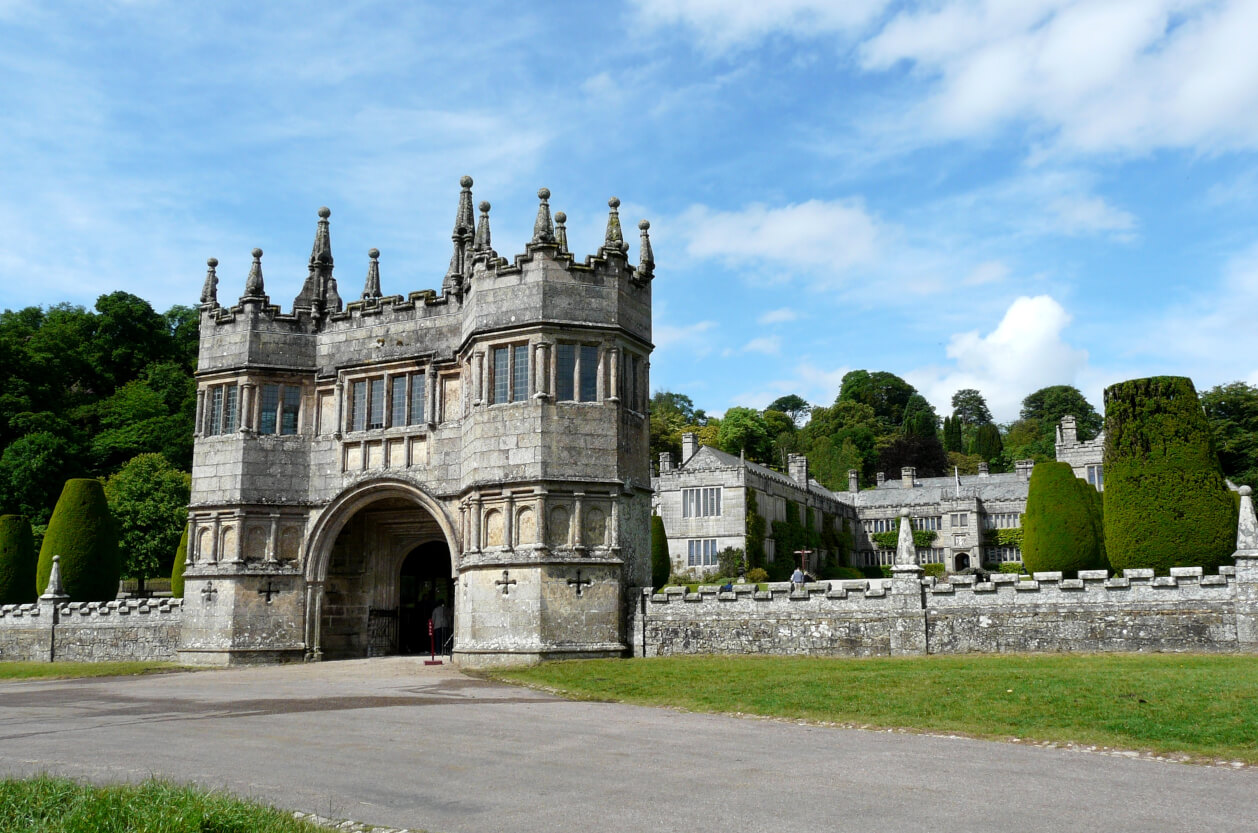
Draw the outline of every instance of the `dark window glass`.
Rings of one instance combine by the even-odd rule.
[[[510,377],[509,366],[509,351],[507,347],[497,347],[492,349],[492,370],[493,380],[491,398],[491,403],[502,403],[508,401],[508,394]]]
[[[222,386],[213,387],[211,401],[209,435],[215,435],[222,433],[222,409],[223,395],[224,391]]]
[[[590,345],[582,345],[580,349],[580,401],[591,402],[597,400],[598,347]]]
[[[410,379],[410,425],[422,424],[425,420],[425,397],[426,377],[422,375],[412,375]]]
[[[367,386],[365,381],[353,382],[352,391],[350,420],[351,430],[357,431],[366,430],[366,402]]]
[[[406,425],[407,388],[408,376],[394,376],[391,381],[392,389],[392,395],[390,426],[394,427]]]
[[[276,434],[277,416],[280,393],[280,386],[276,384],[267,384],[262,386],[261,397],[259,433],[264,434]]]
[[[523,401],[527,399],[528,377],[528,347],[524,345],[517,345],[513,349],[512,397],[514,401]]]
[[[239,388],[234,384],[226,387],[223,429],[223,433],[231,433],[239,428],[238,415],[238,404]]]
[[[288,385],[283,388],[283,408],[280,429],[280,433],[286,435],[294,435],[298,433],[298,421],[300,408],[301,390],[298,386]]]
[[[557,401],[570,401],[574,399],[575,358],[576,346],[572,344],[558,343],[556,347],[556,388],[555,395]]]
[[[370,383],[370,410],[367,428],[372,429],[382,428],[384,423],[384,379],[372,379]]]

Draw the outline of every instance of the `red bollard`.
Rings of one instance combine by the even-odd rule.
[[[435,649],[434,628],[432,619],[430,618],[428,622],[428,629],[430,641],[430,660],[424,661],[424,665],[438,665],[443,664],[443,661],[435,659]]]

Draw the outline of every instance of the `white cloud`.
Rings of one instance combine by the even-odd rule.
[[[888,0],[756,0],[634,0],[641,18],[651,26],[685,25],[693,31],[702,46],[710,51],[719,52],[751,43],[775,34],[787,34],[806,37],[846,32],[865,26],[886,7]]]
[[[954,366],[923,368],[905,375],[942,413],[950,412],[951,395],[960,388],[976,388],[984,394],[996,419],[1004,421],[1016,418],[1022,397],[1042,387],[1057,384],[1074,384],[1087,364],[1088,352],[1073,347],[1063,339],[1063,332],[1072,318],[1065,309],[1049,295],[1019,297],[1008,308],[999,324],[989,333],[982,335],[977,331],[956,334],[950,340],[946,353]]]
[[[781,350],[781,338],[777,336],[765,336],[753,338],[742,347],[743,352],[754,352],[772,356],[780,354]]]
[[[964,278],[963,283],[970,286],[981,286],[1000,282],[1006,279],[1010,273],[1009,267],[999,261],[985,261],[977,266]]]
[[[672,348],[688,348],[699,354],[710,352],[711,347],[710,340],[704,334],[716,327],[718,322],[710,320],[703,320],[687,325],[671,325],[655,323],[653,327],[653,339],[657,350],[664,350]]]
[[[1137,222],[1133,214],[1108,204],[1102,197],[1091,195],[1089,196],[1063,196],[1053,201],[1049,206],[1059,230],[1068,235],[1082,235],[1106,232],[1116,232],[1120,238],[1130,238],[1130,233],[1136,228]]]
[[[1008,122],[1029,122],[1063,148],[1089,152],[1125,151],[1141,152],[1164,147],[1193,147],[1214,150],[1258,147],[1258,50],[1252,49],[1252,33],[1258,30],[1258,5],[1250,0],[1118,0],[1082,3],[1071,0],[1025,0],[1016,4],[994,0],[952,0],[925,10],[911,8],[898,12],[880,32],[861,45],[861,60],[866,71],[887,71],[903,63],[931,82],[928,93],[919,101],[916,116],[947,137],[985,134]]]
[[[768,311],[757,318],[757,322],[762,325],[768,325],[786,323],[792,322],[799,319],[799,314],[794,309],[784,307]]]
[[[703,205],[691,206],[677,221],[678,227],[691,229],[686,251],[692,256],[738,262],[750,259],[779,262],[798,268],[828,267],[839,270],[871,262],[880,250],[880,222],[866,211],[861,201],[856,199],[826,201],[813,199],[803,203],[771,208],[761,204],[753,204],[737,211],[715,211]]]

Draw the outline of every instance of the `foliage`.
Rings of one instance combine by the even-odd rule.
[[[945,474],[950,473],[954,470],[961,475],[977,475],[980,463],[984,462],[979,456],[972,454],[964,454],[956,452],[947,452],[947,459],[948,468]]]
[[[1105,390],[1106,415],[1104,521],[1108,557],[1114,569],[1152,568],[1164,575],[1173,566],[1201,566],[1210,571],[1229,561],[1235,545],[1237,507],[1226,487],[1213,445],[1211,429],[1191,380],[1183,377],[1154,377],[1118,383]]]
[[[745,573],[746,565],[746,559],[744,551],[740,548],[728,547],[718,552],[718,569],[723,576],[737,576]]]
[[[842,378],[838,401],[860,403],[870,407],[879,421],[885,426],[892,428],[902,426],[905,408],[910,399],[917,391],[912,385],[894,374],[883,371],[871,372],[864,370],[852,370]]]
[[[1030,480],[1026,511],[1023,517],[1022,558],[1026,569],[1031,572],[1059,571],[1071,578],[1080,570],[1107,568],[1099,507],[1099,492],[1075,476],[1069,463],[1061,462],[1042,462],[1035,465]]]
[[[36,601],[36,566],[37,562],[30,523],[26,516],[14,515],[0,516],[0,604],[22,604]]]
[[[1076,416],[1079,440],[1089,440],[1095,438],[1102,427],[1104,420],[1076,387],[1066,385],[1056,385],[1040,389],[1025,397],[1022,404],[1021,419],[1035,419],[1050,436],[1054,436],[1056,428],[1063,416],[1070,415]]]
[[[954,415],[951,417],[945,417],[943,421],[943,445],[945,450],[950,453],[959,453],[963,451],[962,424],[960,417]]]
[[[991,546],[1010,547],[1021,549],[1025,535],[1024,527],[1014,528],[986,530],[983,535],[984,543]]]
[[[653,587],[661,587],[668,578],[671,572],[671,559],[669,554],[667,537],[663,519],[658,515],[651,515],[651,570]]]
[[[14,661],[0,661],[0,680],[23,679],[40,679],[85,678],[115,676],[132,676],[176,670],[184,670],[175,663],[139,661],[77,662],[58,662]],[[0,830],[6,829],[0,826]]]
[[[186,565],[188,546],[188,532],[185,526],[176,549],[171,572],[170,588],[172,597],[177,598],[183,598],[184,592],[184,572]]]
[[[717,447],[728,453],[736,455],[742,453],[750,460],[764,464],[771,462],[773,454],[772,445],[768,427],[763,416],[753,409],[741,407],[733,407],[728,409],[722,417],[717,435]]]
[[[39,776],[26,780],[9,779],[0,782],[0,830],[26,830],[38,833],[98,833],[102,831],[132,831],[136,833],[313,833],[324,829],[292,817],[291,813],[241,800],[222,793],[152,780],[138,785],[92,786],[49,776]]]
[[[977,427],[971,449],[971,453],[977,456],[986,462],[991,462],[999,457],[1003,450],[1003,444],[1001,434],[997,426],[991,423],[985,423]]]
[[[747,570],[745,576],[746,581],[750,583],[763,583],[768,581],[768,573],[762,568],[757,567]]]
[[[186,529],[191,480],[189,475],[176,469],[160,454],[149,453],[136,456],[105,482],[105,494],[118,529],[119,543],[123,556],[122,577],[142,580],[160,574],[170,574],[171,562],[182,531]]]
[[[751,488],[746,488],[745,540],[747,564],[752,570],[762,567],[765,562],[764,543],[767,525],[764,517],[759,514],[755,490]]]
[[[874,479],[877,462],[877,444],[880,433],[884,430],[870,406],[855,402],[839,400],[830,408],[814,407],[808,424],[798,432],[796,440],[797,450],[807,455],[813,476],[826,487],[839,492],[847,489],[847,474],[850,469],[859,470],[862,481],[869,482]]]
[[[946,454],[936,433],[932,431],[929,435],[910,434],[888,438],[885,444],[880,443],[878,450],[880,468],[887,473],[889,479],[898,479],[903,467],[911,466],[915,468],[918,477],[930,477],[941,476],[947,473],[948,463]]]
[[[707,424],[709,420],[703,410],[696,409],[691,398],[682,394],[666,391],[657,391],[652,396],[649,407],[650,435],[650,452],[653,460],[657,460],[660,452],[670,452],[675,463],[681,464],[681,437],[683,433],[697,430]],[[700,441],[706,444],[712,444],[701,437]]]
[[[1172,654],[981,654],[862,658],[751,656],[698,656],[556,662],[491,671],[495,677],[557,690],[582,699],[611,700],[712,712],[735,712],[825,723],[893,727],[1003,739],[1010,737],[1188,754],[1210,761],[1220,759],[1258,763],[1258,718],[1253,692],[1258,689],[1258,665],[1251,656]]]
[[[882,549],[896,549],[898,545],[898,537],[902,519],[896,517],[894,530],[880,533],[873,533],[869,535],[870,539]],[[915,548],[920,549],[931,548],[937,539],[938,532],[934,530],[916,530],[911,531]]]
[[[924,576],[931,576],[937,578],[943,578],[946,573],[945,565],[941,563],[930,563],[921,565]]]
[[[795,424],[787,414],[774,410],[766,409],[762,414],[769,439],[769,451],[770,465],[786,471],[790,454],[795,452],[797,448],[797,429]]]
[[[954,417],[960,420],[963,425],[978,426],[992,423],[992,416],[984,397],[977,389],[967,388],[955,391],[950,402],[954,412]]]
[[[813,407],[799,395],[791,394],[779,398],[766,407],[766,411],[776,411],[786,414],[791,420],[794,426],[799,427],[806,421]]]
[[[1236,483],[1258,488],[1258,388],[1241,382],[1217,386],[1201,394],[1201,402],[1210,425],[1224,475]]]
[[[913,435],[925,437],[935,437],[939,426],[939,419],[935,410],[925,398],[919,394],[915,393],[909,399],[905,406],[902,426],[902,432],[906,435]]]
[[[53,556],[59,554],[63,587],[72,601],[109,601],[116,597],[121,569],[115,522],[111,516],[102,485],[99,481],[90,479],[73,479],[67,481],[53,511],[39,554],[36,589],[40,594],[45,591],[51,573]]]
[[[1023,562],[1003,562],[999,564],[998,571],[1003,574],[1024,574],[1026,571]]]

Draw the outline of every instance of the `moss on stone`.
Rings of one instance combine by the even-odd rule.
[[[1060,571],[1072,578],[1080,569],[1101,569],[1106,567],[1102,530],[1099,514],[1094,507],[1096,491],[1088,484],[1075,476],[1071,465],[1063,462],[1042,462],[1035,465],[1030,480],[1026,512],[1023,516],[1022,553],[1024,566],[1029,572]]]
[[[36,570],[37,562],[30,523],[26,517],[21,515],[0,515],[0,604],[18,604],[35,602],[37,598],[36,585]]]
[[[1230,561],[1236,537],[1236,505],[1227,488],[1212,440],[1211,430],[1191,380],[1183,377],[1155,377],[1122,382],[1106,389],[1104,525],[1108,559],[1114,569],[1151,568],[1164,575],[1174,566],[1201,566],[1209,572]]]
[[[121,568],[115,524],[109,511],[101,482],[91,479],[70,479],[65,485],[51,516],[39,555],[36,589],[42,594],[48,583],[54,555],[59,555],[63,588],[72,601],[108,601],[116,598]]]

